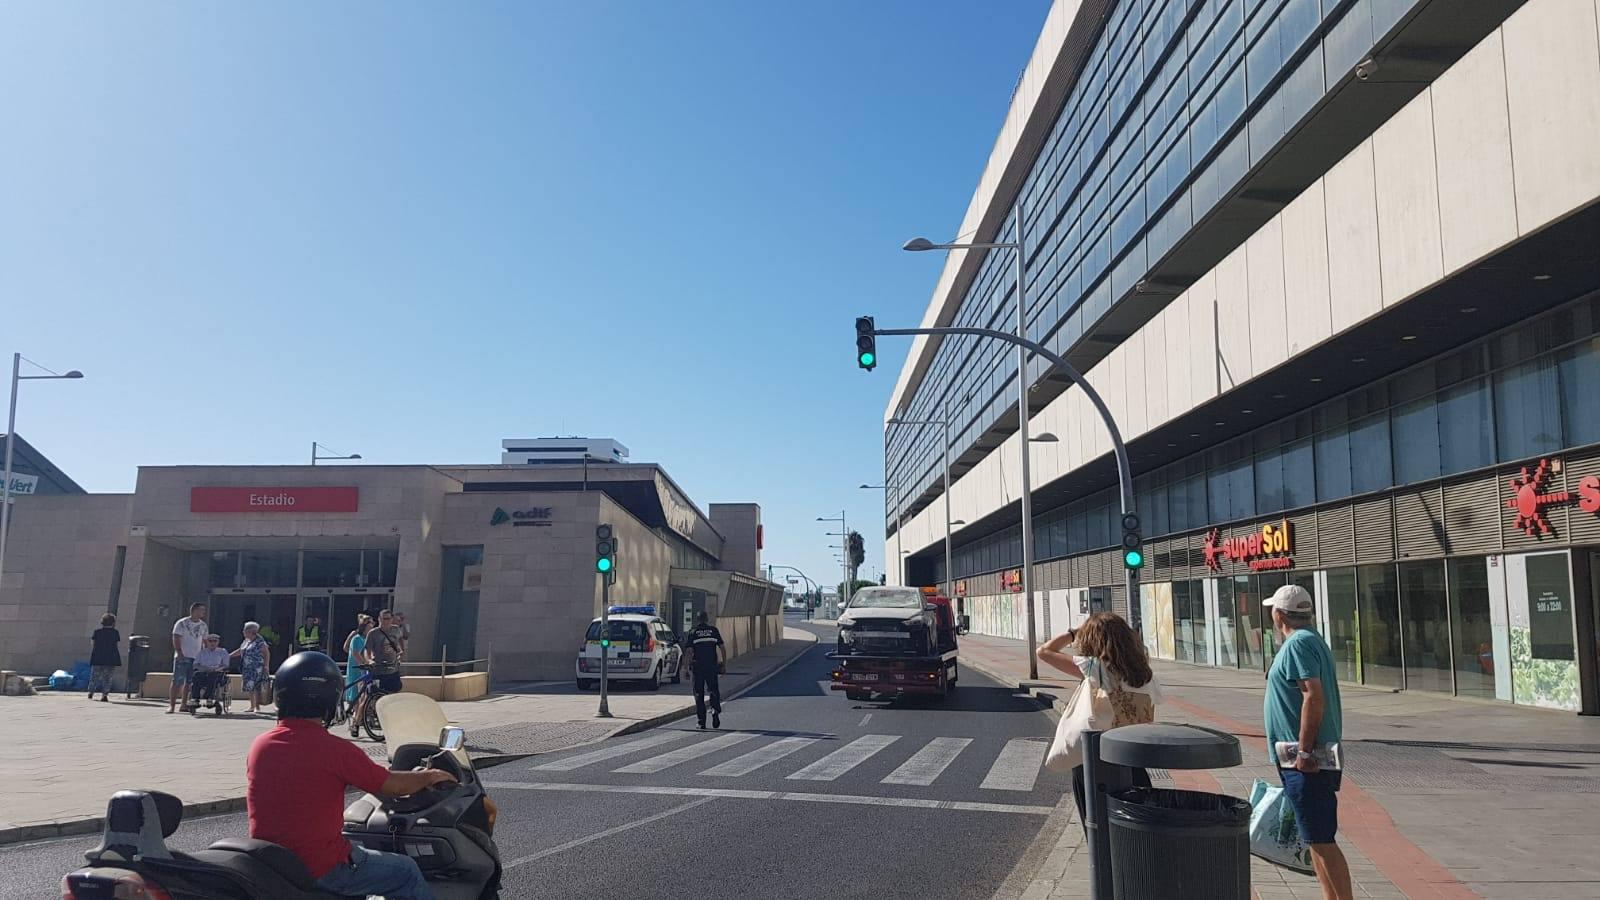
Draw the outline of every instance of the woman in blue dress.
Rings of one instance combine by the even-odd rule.
[[[357,691],[355,685],[364,673],[359,667],[370,662],[365,650],[366,635],[372,627],[372,618],[364,613],[359,615],[356,629],[351,632],[344,645],[347,656],[345,703],[354,704]]]
[[[259,713],[262,702],[262,696],[269,679],[270,647],[260,633],[260,625],[254,621],[245,623],[243,630],[243,641],[240,647],[229,655],[240,659],[242,687],[250,701],[249,713]]]

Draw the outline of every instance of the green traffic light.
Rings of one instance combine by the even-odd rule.
[[[600,645],[604,648],[608,648],[610,646],[610,642],[608,638],[602,638],[600,641]]]
[[[1133,569],[1140,569],[1144,564],[1144,556],[1141,550],[1135,549],[1131,549],[1124,552],[1124,564],[1126,568]]]
[[[875,354],[868,352],[864,352],[860,354],[859,360],[861,365],[866,366],[871,366],[875,365]]]
[[[602,573],[607,573],[611,571],[613,567],[613,562],[610,558],[602,557],[597,560],[596,565],[597,572]]]

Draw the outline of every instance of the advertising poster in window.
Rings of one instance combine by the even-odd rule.
[[[1573,628],[1572,592],[1567,554],[1557,553],[1508,557],[1511,609],[1510,638],[1514,703],[1577,710],[1579,702],[1578,679]]]
[[[1164,659],[1175,659],[1175,636],[1172,583],[1164,582],[1154,586],[1155,590],[1154,594],[1157,650],[1157,657]]]

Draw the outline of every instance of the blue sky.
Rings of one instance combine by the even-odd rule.
[[[886,338],[876,373],[854,368],[852,317],[913,324],[924,310],[942,258],[897,250],[907,237],[955,232],[1049,6],[1049,2],[660,2],[89,4],[41,1],[0,6],[0,350],[87,373],[85,381],[26,383],[17,430],[91,491],[131,490],[137,465],[302,463],[313,439],[377,463],[497,463],[500,438],[563,434],[617,437],[642,461],[659,461],[698,503],[751,499],[763,505],[769,562],[793,564],[829,584],[838,577],[818,516],[844,510],[867,539],[869,573],[882,569],[882,494],[856,488],[881,479],[881,414],[908,344]]]

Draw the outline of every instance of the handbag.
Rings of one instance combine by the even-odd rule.
[[[1154,722],[1154,702],[1148,693],[1124,690],[1118,680],[1112,675],[1109,690],[1104,685],[1107,672],[1096,664],[1098,678],[1085,677],[1069,701],[1058,725],[1054,739],[1045,759],[1045,769],[1055,772],[1067,772],[1082,764],[1082,735],[1089,730],[1105,731],[1128,725]]]
[[[1250,853],[1282,867],[1309,874],[1314,871],[1309,849],[1300,838],[1296,816],[1281,787],[1269,785],[1260,778],[1253,782],[1250,800],[1252,811],[1249,829]]]

